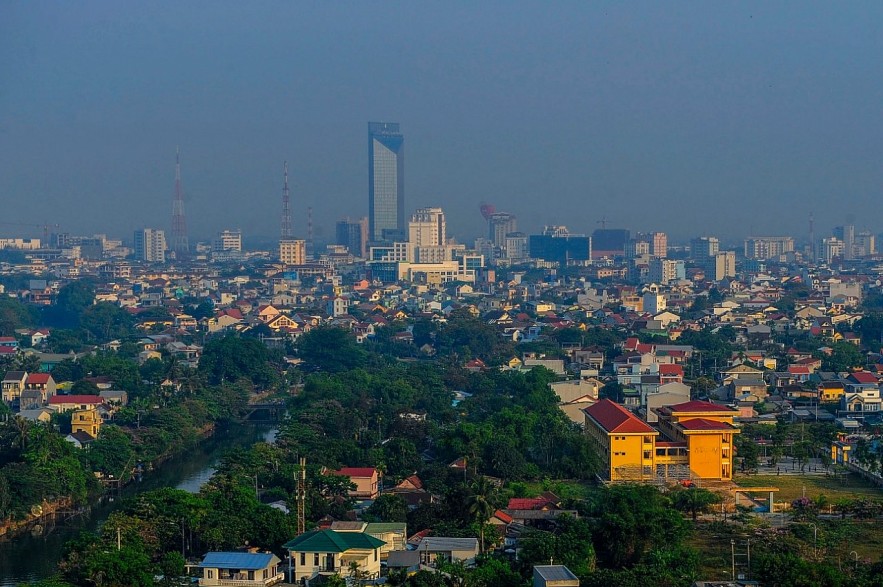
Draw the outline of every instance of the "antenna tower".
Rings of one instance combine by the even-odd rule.
[[[187,234],[183,193],[181,185],[180,164],[180,152],[177,148],[176,153],[175,180],[175,192],[172,211],[172,248],[177,259],[185,258],[189,251],[189,246]]]
[[[306,490],[306,459],[302,456],[299,460],[299,470],[297,473],[297,491],[296,495],[297,509],[297,535],[305,534],[305,512]]]
[[[290,193],[288,183],[288,173],[287,160],[284,163],[284,180],[282,196],[281,238],[283,240],[288,240],[292,238],[292,229],[290,203]]]

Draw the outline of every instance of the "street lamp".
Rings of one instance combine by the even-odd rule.
[[[818,558],[817,547],[817,532],[818,528],[816,524],[815,523],[811,523],[808,525],[812,526],[814,534],[814,558]]]

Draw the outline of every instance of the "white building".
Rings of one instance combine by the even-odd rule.
[[[164,263],[165,261],[166,242],[164,230],[145,228],[134,232],[134,254],[136,259],[147,262]]]
[[[424,246],[441,246],[446,244],[446,224],[444,212],[438,207],[419,208],[412,216],[408,224],[408,241],[415,246],[419,247]]]
[[[224,230],[218,233],[213,242],[213,252],[217,253],[222,252],[241,252],[242,248],[242,239],[241,230],[237,229],[238,230]]]

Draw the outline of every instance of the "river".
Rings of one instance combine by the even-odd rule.
[[[59,521],[53,525],[35,528],[11,539],[0,539],[0,587],[13,587],[23,582],[38,580],[54,574],[65,543],[83,530],[95,530],[120,504],[124,498],[146,491],[169,486],[195,492],[215,473],[215,467],[225,452],[233,448],[248,447],[260,441],[272,442],[276,432],[271,426],[242,424],[220,429],[212,436],[201,442],[197,447],[163,463],[156,471],[146,474],[140,483],[132,483],[117,496],[107,495],[91,507],[88,513],[66,522]]]

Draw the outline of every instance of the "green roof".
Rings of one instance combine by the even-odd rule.
[[[359,532],[338,532],[326,529],[308,532],[295,538],[284,545],[287,550],[301,552],[328,552],[339,553],[354,549],[371,550],[383,546],[385,542],[367,534]]]
[[[379,522],[377,523],[370,523],[366,525],[365,532],[366,534],[389,532],[405,532],[407,525],[405,522],[399,523],[394,522],[390,523],[385,523]]]

